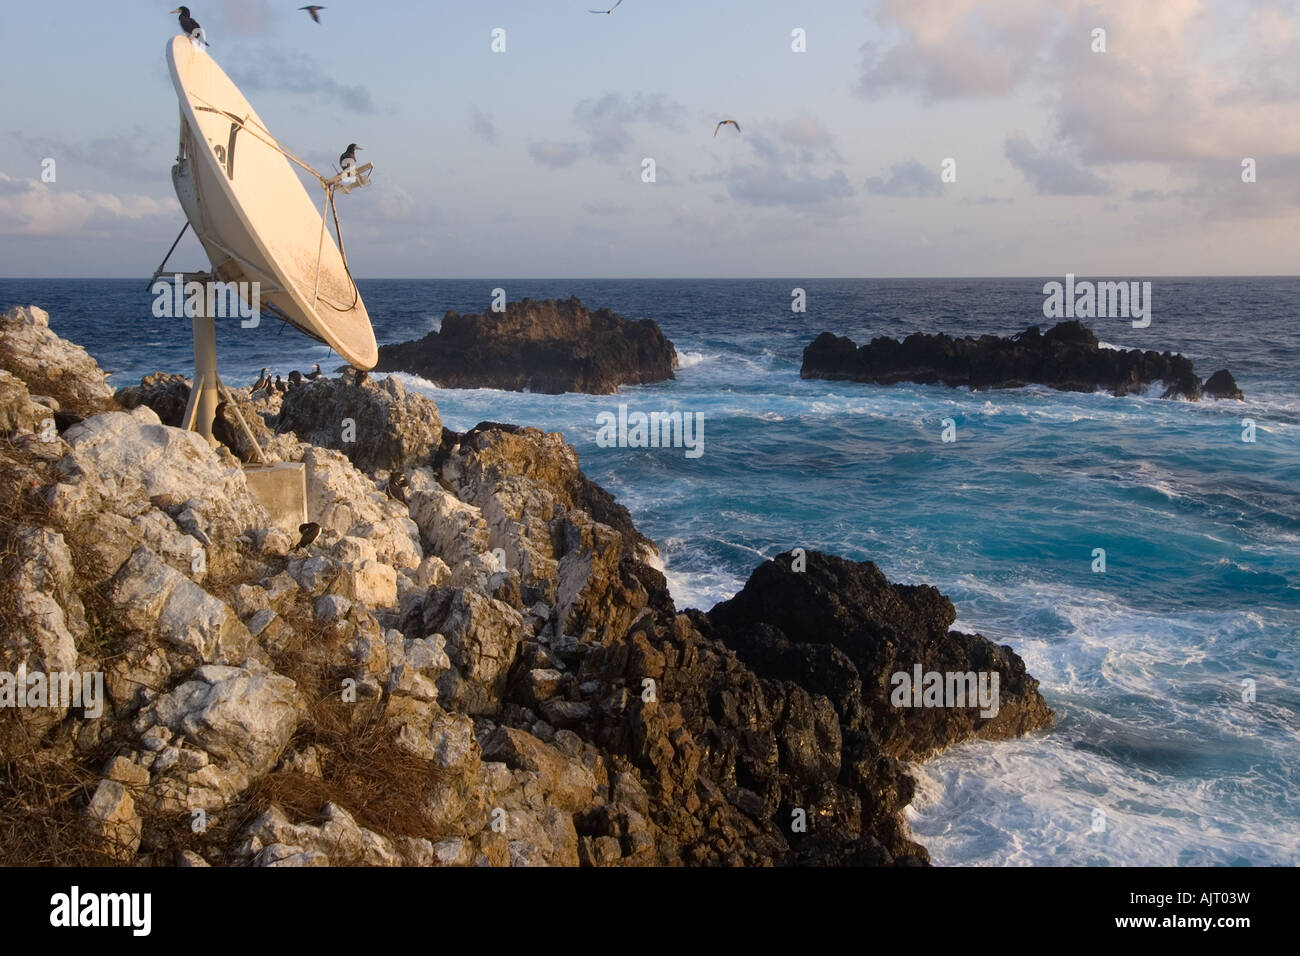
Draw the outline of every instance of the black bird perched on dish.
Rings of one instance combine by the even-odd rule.
[[[406,490],[409,486],[409,480],[403,472],[397,471],[392,473],[388,481],[387,492],[390,497],[404,504],[407,504]]]
[[[310,522],[299,525],[299,530],[301,535],[300,539],[293,550],[306,549],[317,540],[322,530],[320,524],[313,522]]]
[[[720,129],[725,125],[730,125],[735,127],[739,133],[741,131],[741,127],[735,120],[728,119],[719,122],[715,128],[714,136],[716,137]]]
[[[179,15],[178,19],[181,30],[186,36],[204,43],[205,46],[211,46],[207,42],[202,28],[198,22],[193,19],[187,6],[182,6],[170,12]]]
[[[349,168],[357,165],[356,151],[363,148],[352,142],[348,147],[346,151],[340,156],[339,161],[340,168],[345,170]]]
[[[590,13],[597,14],[612,14],[613,10],[617,8],[624,0],[617,0],[613,7],[607,10],[589,10]]]
[[[318,363],[314,363],[312,371],[306,374],[305,378],[310,381],[316,381],[322,377],[322,373]]]
[[[319,11],[326,9],[326,7],[319,5],[308,5],[297,9],[308,12],[315,23],[320,23]]]
[[[252,391],[256,391],[268,388],[272,381],[269,375],[269,368],[263,368],[259,377],[252,387]]]

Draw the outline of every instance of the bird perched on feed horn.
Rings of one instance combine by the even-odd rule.
[[[319,5],[308,5],[297,9],[308,12],[315,23],[320,23],[319,11],[326,9],[326,7]]]
[[[406,491],[409,486],[409,481],[404,472],[396,471],[390,476],[387,487],[387,492],[390,497],[404,504],[407,503]]]
[[[203,29],[197,21],[193,19],[187,6],[181,6],[170,12],[178,15],[179,25],[184,35],[197,42],[201,42],[206,46],[211,46],[206,41]]]
[[[319,379],[322,377],[322,372],[318,363],[314,363],[312,370],[304,377],[311,382]]]
[[[719,122],[715,128],[714,136],[716,137],[722,126],[727,125],[735,126],[738,132],[741,132],[741,127],[735,120],[727,119]]]
[[[352,142],[340,157],[339,162],[341,169],[345,171],[351,168],[355,168],[357,164],[356,151],[363,148]]]
[[[306,549],[318,538],[321,532],[321,526],[317,523],[311,522],[300,524],[299,529],[301,536],[298,542],[292,550]]]
[[[271,379],[269,375],[269,368],[264,367],[261,371],[260,375],[252,387],[252,391],[257,391],[267,388],[271,383]]]

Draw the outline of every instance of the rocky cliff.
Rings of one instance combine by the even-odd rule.
[[[1089,392],[1103,389],[1117,396],[1142,392],[1157,381],[1165,385],[1162,397],[1197,400],[1204,394],[1216,398],[1242,398],[1228,370],[1213,373],[1204,390],[1189,358],[1168,352],[1111,349],[1101,347],[1095,333],[1078,321],[1063,322],[1044,333],[1036,325],[1009,339],[990,335],[963,338],[915,333],[902,341],[881,337],[859,347],[850,340],[824,331],[804,350],[801,377],[885,384],[908,382],[979,388],[1009,388],[1040,384],[1061,390]]]
[[[566,392],[613,394],[623,384],[645,384],[672,379],[678,361],[674,347],[653,320],[630,321],[605,309],[590,312],[576,299],[535,301],[526,299],[508,303],[504,312],[467,315],[447,311],[440,328],[417,341],[381,346],[378,370],[411,372],[447,388],[486,388],[554,394]]]
[[[236,392],[235,403],[274,457],[305,465],[310,514],[323,530],[308,546],[274,525],[248,490],[237,456],[170,425],[189,390],[183,378],[156,375],[112,398],[94,361],[49,332],[45,314],[33,307],[0,317],[0,485],[9,504],[0,523],[0,672],[102,674],[106,701],[0,708],[0,855],[5,863],[191,865],[825,865],[925,863],[901,816],[914,788],[905,763],[972,736],[994,739],[1045,727],[1053,718],[1017,655],[978,636],[951,631],[953,605],[933,588],[891,585],[874,565],[796,551],[760,565],[742,592],[709,613],[676,610],[649,543],[614,499],[582,475],[576,453],[557,435],[486,422],[464,435],[444,430],[429,402],[390,381],[324,380],[275,399]],[[967,708],[902,709],[889,701],[894,678],[916,667],[997,674],[1002,692],[995,715]],[[37,338],[43,350],[41,370],[20,361]],[[357,425],[353,442],[337,436],[342,418]]]

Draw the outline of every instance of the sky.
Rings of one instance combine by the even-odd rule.
[[[329,2],[318,26],[291,0],[195,0],[191,12],[204,25],[212,56],[239,85],[276,137],[321,169],[353,141],[375,168],[372,185],[338,200],[350,262],[358,278],[1031,276],[1294,275],[1300,230],[1300,0],[625,0],[610,16],[587,13],[605,0]],[[149,277],[185,221],[171,186],[179,117],[164,50],[178,29],[170,0],[25,4],[4,0],[0,22],[0,277]],[[170,264],[187,270],[207,267],[201,248],[187,237]],[[645,159],[655,160],[655,182],[642,181]],[[504,30],[505,52],[491,49],[497,29]]]

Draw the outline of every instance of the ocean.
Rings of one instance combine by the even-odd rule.
[[[487,419],[560,431],[577,448],[584,470],[628,507],[641,530],[659,544],[676,604],[705,609],[735,593],[760,561],[797,546],[876,562],[893,582],[934,584],[952,598],[959,629],[976,631],[1022,655],[1058,719],[1052,730],[1015,741],[961,744],[915,769],[920,786],[908,819],[939,865],[1295,865],[1300,862],[1300,330],[1295,313],[1300,279],[1154,279],[1150,327],[1137,330],[1124,318],[1088,321],[1103,343],[1188,354],[1201,376],[1231,368],[1247,400],[1197,403],[1058,392],[1039,387],[974,393],[937,386],[880,386],[799,379],[802,349],[824,329],[862,341],[917,331],[1004,335],[1049,322],[1041,313],[1045,278],[934,280],[385,280],[360,283],[381,344],[419,337],[438,325],[446,309],[481,313],[498,286],[512,299],[580,297],[586,306],[657,321],[679,350],[676,381],[623,389],[617,397],[439,389],[411,375],[402,380],[436,399],[446,426],[461,430]],[[49,310],[54,330],[86,347],[122,386],[158,369],[192,374],[191,332],[184,321],[155,319],[144,280],[0,280],[0,308],[33,303]],[[227,321],[218,332],[223,376],[229,384],[250,384],[264,364],[281,373],[342,364],[326,348],[268,320],[252,330]],[[703,454],[689,458],[682,448],[616,448],[597,445],[597,418],[622,404],[631,412],[676,411],[703,416]],[[795,287],[806,290],[807,313],[790,310]],[[940,440],[946,418],[955,425],[955,442]]]

